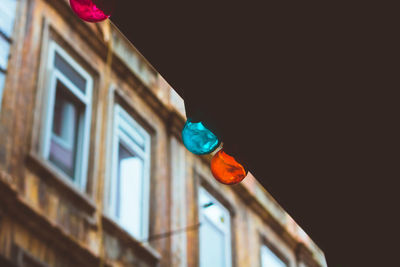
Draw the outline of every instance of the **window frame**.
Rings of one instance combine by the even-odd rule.
[[[74,176],[66,181],[78,187],[81,191],[85,191],[87,182],[90,142],[92,106],[93,77],[82,67],[58,44],[53,40],[49,41],[48,57],[45,75],[47,80],[46,85],[45,110],[45,114],[43,122],[43,129],[41,151],[41,156],[58,170],[64,173],[59,167],[49,160],[50,154],[50,146],[53,133],[52,131],[53,127],[54,113],[57,84],[60,81],[73,96],[78,101],[84,106],[83,113],[79,116],[77,124],[78,128],[77,138]],[[55,67],[54,64],[56,53],[84,78],[86,82],[85,93],[82,92],[68,77]]]
[[[151,177],[150,173],[151,169],[151,134],[131,116],[121,105],[116,103],[113,108],[112,144],[111,163],[111,170],[109,182],[108,181],[109,189],[105,192],[105,196],[107,199],[107,212],[109,217],[134,238],[139,240],[143,240],[147,238],[149,234],[150,204],[150,181]],[[131,151],[139,156],[143,161],[143,174],[141,178],[141,191],[142,193],[139,206],[140,210],[140,217],[138,222],[140,223],[140,234],[137,236],[124,226],[116,215],[117,208],[116,205],[117,200],[116,196],[119,164],[119,146],[121,141]],[[135,141],[135,137],[142,140]],[[141,148],[139,143],[143,146]]]
[[[232,216],[228,208],[226,207],[210,193],[207,189],[202,186],[199,186],[198,191],[198,207],[199,211],[198,214],[199,218],[199,222],[202,223],[204,219],[210,223],[215,227],[223,232],[225,236],[225,243],[227,252],[225,256],[226,267],[233,267],[233,262],[232,239]],[[216,205],[223,210],[224,215],[228,218],[227,223],[227,229],[220,228],[220,225],[215,224],[211,219],[207,218],[207,216],[203,214],[202,209],[203,208],[200,204],[200,194],[204,194],[213,201],[214,205]],[[201,236],[200,232],[202,227],[200,225],[199,234],[199,266],[201,266],[201,250],[200,252],[201,246],[200,247],[201,240]]]

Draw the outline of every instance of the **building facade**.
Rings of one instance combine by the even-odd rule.
[[[212,267],[268,266],[307,267],[326,266],[324,254],[257,181],[251,174],[240,185],[228,186],[217,183],[213,178],[209,169],[210,156],[194,156],[183,147],[180,135],[185,119],[183,100],[109,21],[97,24],[84,23],[73,14],[66,0],[0,0],[0,266],[189,266]]]

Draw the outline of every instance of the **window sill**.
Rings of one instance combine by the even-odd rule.
[[[153,263],[157,263],[161,260],[161,255],[152,247],[148,243],[144,243],[139,241],[126,231],[113,219],[107,215],[103,214],[102,218],[104,229],[108,232],[117,237],[120,241],[129,246],[142,257],[143,260],[151,261],[149,262]]]
[[[66,198],[91,215],[93,214],[96,209],[96,206],[93,200],[88,197],[85,193],[81,191],[71,182],[70,182],[68,177],[54,167],[48,162],[44,159],[32,151],[28,156],[28,164],[32,167],[32,171],[33,171],[43,180],[50,185],[58,189],[57,193],[63,194]]]

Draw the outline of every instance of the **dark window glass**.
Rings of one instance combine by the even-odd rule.
[[[76,153],[79,125],[79,119],[82,112],[81,104],[71,95],[66,87],[59,81],[57,84],[53,118],[53,124],[50,147],[50,161],[52,162],[70,177],[73,179],[76,165]]]
[[[86,93],[86,80],[69,64],[57,53],[56,52],[54,62],[54,66],[64,74],[69,80],[73,82],[78,89],[83,93]]]

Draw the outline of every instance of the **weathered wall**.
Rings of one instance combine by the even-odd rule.
[[[10,63],[0,117],[0,257],[23,266],[108,266],[198,266],[198,234],[195,230],[148,242],[134,239],[103,213],[103,195],[110,170],[112,108],[115,102],[125,107],[152,135],[151,189],[150,196],[150,236],[198,224],[197,193],[199,186],[205,187],[227,206],[232,215],[232,252],[234,266],[260,266],[259,247],[265,240],[279,248],[291,267],[303,260],[310,267],[324,265],[323,253],[304,235],[298,235],[299,228],[250,175],[243,184],[231,187],[219,184],[213,179],[209,169],[209,157],[198,157],[191,154],[182,146],[179,133],[184,123],[183,102],[169,86],[133,47],[105,22],[97,24],[86,24],[73,15],[66,0],[20,0],[19,4]],[[45,84],[47,47],[50,40],[55,40],[94,77],[94,85],[89,160],[88,183],[83,193],[64,180],[61,173],[43,159],[39,152],[42,127]],[[107,55],[111,39],[113,44],[112,66],[107,66]]]

